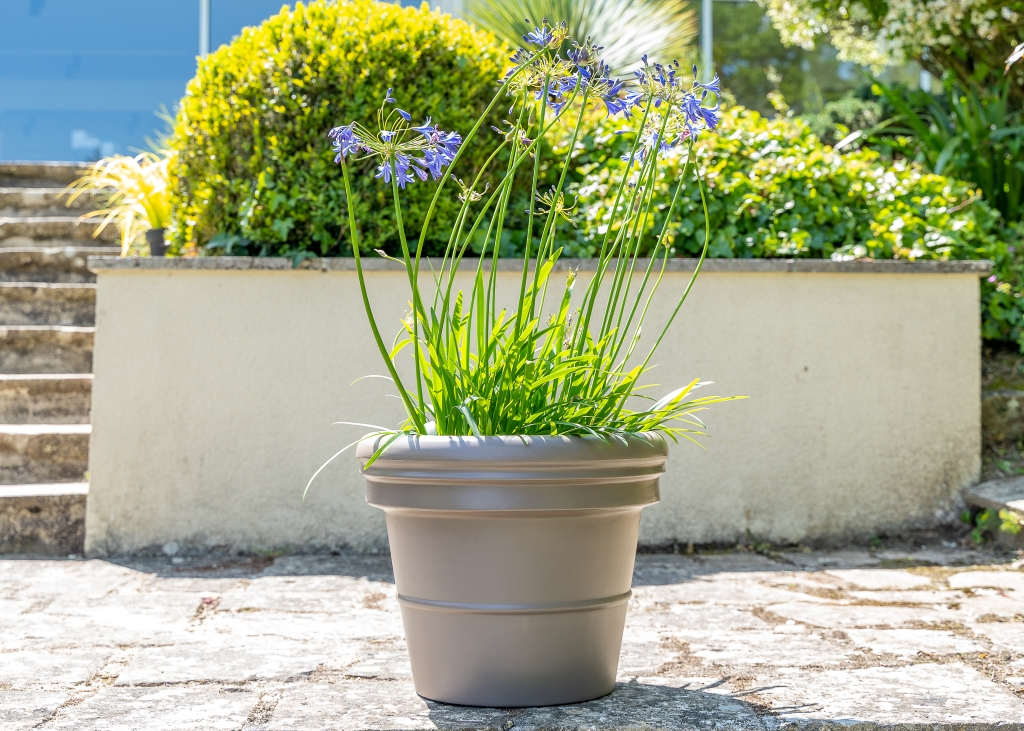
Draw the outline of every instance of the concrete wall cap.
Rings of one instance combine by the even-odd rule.
[[[916,274],[966,274],[976,276],[988,275],[992,269],[992,262],[986,260],[928,261],[858,259],[849,261],[836,261],[816,259],[707,259],[703,267],[703,272],[742,273],[837,273]],[[355,271],[355,259],[350,257],[307,259],[295,267],[290,259],[282,257],[190,257],[170,258],[90,256],[88,262],[91,271],[144,269],[155,270],[277,271],[297,269],[315,271]],[[405,268],[398,263],[377,257],[363,257],[363,269],[370,271],[401,271]],[[588,271],[596,270],[597,259],[562,259],[557,262],[555,271],[566,271],[572,268]],[[692,271],[696,265],[696,259],[677,258],[669,261],[667,271]],[[516,258],[499,259],[499,271],[512,271],[521,269],[521,260]],[[477,264],[475,259],[465,259],[460,266],[460,270],[474,270]],[[425,273],[431,271],[427,259],[420,266]],[[642,273],[646,260],[641,260],[636,264]]]

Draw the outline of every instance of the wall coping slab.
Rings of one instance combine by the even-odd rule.
[[[730,273],[817,273],[840,274],[855,273],[892,274],[966,274],[984,277],[992,271],[992,262],[984,260],[928,261],[859,259],[847,261],[811,259],[706,259],[702,271]],[[88,266],[93,272],[134,269],[187,271],[275,271],[295,269],[321,271],[355,271],[355,259],[350,257],[307,259],[294,266],[291,259],[283,257],[183,257],[172,258],[93,256],[88,258]],[[363,268],[369,271],[404,271],[400,263],[377,257],[363,257]],[[594,271],[597,266],[597,259],[561,259],[556,263],[555,271],[564,271],[577,268],[583,271]],[[696,265],[697,259],[676,258],[669,260],[667,271],[692,271]],[[499,271],[512,271],[521,269],[521,259],[507,258],[498,260]],[[459,270],[474,270],[477,265],[476,259],[463,259]],[[424,259],[421,266],[424,272],[430,272],[429,260]],[[648,260],[639,260],[637,266],[642,272]]]

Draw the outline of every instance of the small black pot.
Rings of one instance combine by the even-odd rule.
[[[167,247],[164,238],[164,228],[151,229],[146,232],[145,237],[150,249],[150,256],[155,257],[163,257],[167,251]]]

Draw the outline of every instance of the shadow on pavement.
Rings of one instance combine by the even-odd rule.
[[[757,688],[735,694],[709,692],[727,681],[723,679],[709,684],[702,680],[678,686],[642,684],[636,682],[618,683],[612,693],[602,698],[578,704],[537,708],[503,709],[466,707],[427,701],[431,721],[440,729],[499,729],[521,731],[540,731],[544,729],[586,728],[595,729],[647,728],[666,729],[776,729],[782,725],[781,721],[762,707],[742,698],[767,688]]]

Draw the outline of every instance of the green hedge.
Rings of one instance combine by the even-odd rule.
[[[178,157],[172,171],[174,218],[169,235],[173,251],[199,250],[216,237],[222,253],[302,256],[351,254],[347,233],[344,193],[326,134],[334,126],[356,120],[371,124],[389,86],[400,104],[420,123],[427,115],[444,128],[466,133],[490,100],[510,52],[492,36],[440,13],[369,0],[341,0],[335,3],[297,4],[255,27],[246,29],[232,42],[202,60],[181,104],[170,145]],[[373,178],[372,162],[353,174],[359,224],[367,248],[397,249],[393,206],[388,189]],[[403,214],[413,239],[435,186],[418,183],[407,188]],[[442,232],[459,202],[447,195],[436,214],[435,232]],[[464,175],[482,163],[480,147],[463,158],[456,173]]]
[[[1004,227],[998,213],[967,183],[924,172],[912,163],[885,164],[876,152],[864,149],[841,155],[822,143],[803,121],[782,118],[770,119],[740,106],[726,109],[719,129],[698,141],[699,160],[710,190],[709,201],[712,235],[708,256],[729,258],[768,257],[826,258],[989,259],[995,262],[994,277],[982,283],[985,339],[1014,341],[1024,349],[1024,267],[1009,243],[1020,238]],[[615,194],[609,183],[621,177],[623,164],[616,158],[626,151],[631,137],[614,135],[621,123],[607,118],[594,126],[584,145],[588,151],[572,192],[578,196],[579,228],[567,228],[566,255],[591,256],[605,234],[602,225]],[[698,255],[704,240],[704,216],[696,186],[690,185],[682,196],[667,234],[677,256]],[[671,152],[657,184],[655,214],[648,223],[649,231],[660,231],[671,196],[670,184],[681,174],[681,154]]]

